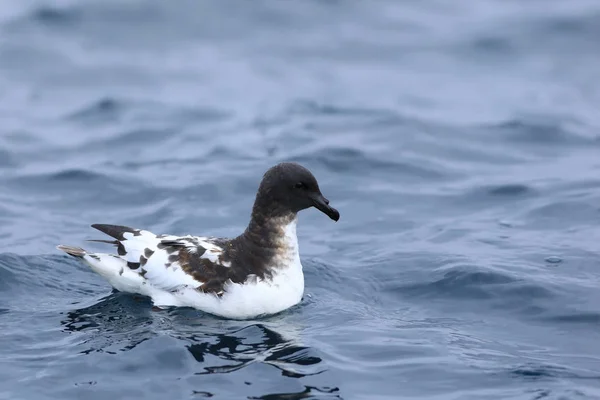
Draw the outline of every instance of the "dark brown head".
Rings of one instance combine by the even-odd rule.
[[[297,163],[285,162],[276,165],[270,168],[264,175],[258,191],[255,206],[261,207],[263,212],[268,211],[264,209],[270,207],[275,211],[284,213],[289,212],[295,213],[313,206],[330,217],[333,221],[338,221],[340,216],[339,212],[334,208],[329,205],[329,200],[324,197],[320,190],[317,180],[310,171]]]

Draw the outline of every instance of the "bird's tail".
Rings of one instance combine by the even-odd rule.
[[[58,245],[57,248],[58,249],[63,251],[69,255],[79,258],[83,258],[87,253],[83,248],[71,246],[63,245]]]
[[[73,246],[60,245],[56,247],[73,257],[80,259],[94,271],[104,278],[117,290],[127,292],[137,292],[144,278],[138,273],[127,268],[127,261],[116,255],[101,253],[92,253],[88,252],[82,248]]]

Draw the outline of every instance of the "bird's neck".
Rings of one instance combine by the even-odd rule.
[[[280,250],[284,250],[297,251],[297,239],[296,232],[297,214],[289,211],[284,212],[276,207],[270,209],[266,209],[254,207],[249,225],[243,234],[246,240],[255,245],[262,248],[268,248]]]

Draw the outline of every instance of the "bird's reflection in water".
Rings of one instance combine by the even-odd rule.
[[[321,398],[330,398],[341,399],[341,397],[336,393],[340,390],[337,388],[326,388],[321,387],[321,388],[309,386],[305,386],[304,390],[300,392],[288,393],[277,393],[269,394],[257,397],[248,397],[248,399],[259,400],[298,400],[312,398],[310,399]]]
[[[193,343],[187,346],[188,350],[198,362],[205,363],[207,355],[217,356],[221,360],[228,362],[217,366],[206,366],[203,371],[196,374],[205,374],[231,372],[243,368],[251,363],[260,362],[271,365],[281,370],[284,376],[293,377],[302,377],[319,373],[323,371],[316,367],[322,362],[321,358],[310,354],[310,348],[295,344],[293,340],[284,338],[281,334],[261,323],[256,323],[237,330],[215,335],[212,340],[205,340],[200,342],[190,337]]]
[[[230,321],[209,316],[193,310],[179,309],[156,312],[151,310],[150,302],[146,299],[115,292],[92,305],[68,312],[61,322],[64,332],[85,332],[80,343],[84,348],[80,353],[102,352],[112,354],[133,350],[141,343],[166,335],[180,341],[198,364],[188,373],[199,378],[211,374],[235,373],[250,366],[266,365],[280,371],[278,379],[311,377],[322,374],[326,369],[322,360],[312,348],[302,345],[300,338],[302,331],[300,326],[286,322],[289,318],[276,317],[258,321]],[[259,399],[301,399],[318,397],[339,398],[337,387],[318,387],[304,383],[304,390],[288,393],[267,394],[261,397],[249,397]],[[264,375],[264,370],[249,369],[239,377],[248,386],[257,376]],[[152,351],[158,351],[162,349],[152,347]],[[202,391],[197,393],[211,393],[210,387],[208,392]]]
[[[115,355],[118,351],[128,351],[157,335],[152,327],[154,321],[149,316],[148,306],[150,302],[144,298],[138,298],[117,292],[113,293],[88,306],[67,312],[65,317],[61,322],[64,331],[69,333],[86,332],[80,345],[86,347],[79,352],[86,354],[94,352],[104,352]]]

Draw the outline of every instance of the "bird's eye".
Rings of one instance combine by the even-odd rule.
[[[303,182],[299,182],[294,185],[295,188],[300,189],[306,188],[306,186]]]

